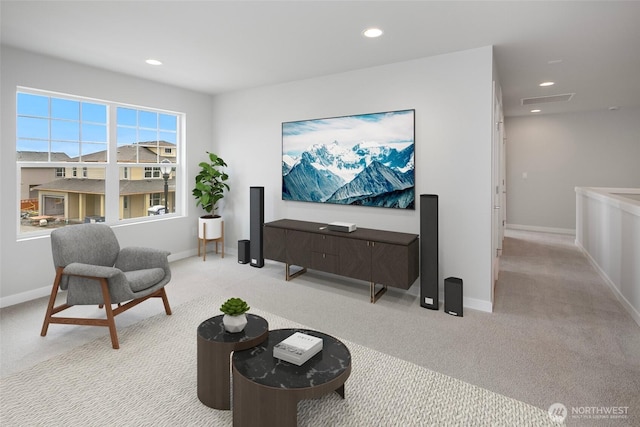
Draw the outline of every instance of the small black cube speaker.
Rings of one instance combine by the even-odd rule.
[[[449,314],[456,316],[463,317],[463,283],[462,279],[454,277],[447,277],[444,282],[444,311]]]
[[[239,240],[238,243],[238,263],[242,264],[246,264],[250,262],[250,241],[248,240]]]

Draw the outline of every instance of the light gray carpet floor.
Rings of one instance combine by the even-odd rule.
[[[58,357],[4,379],[0,393],[3,404],[0,421],[3,426],[194,426],[231,426],[233,412],[210,409],[197,400],[196,339],[195,330],[201,321],[215,314],[223,299],[213,296],[179,305],[172,316],[157,315],[124,329],[121,334],[127,345],[117,352],[110,349],[110,339],[105,336]],[[555,426],[547,411],[344,340],[352,355],[352,371],[345,385],[345,400],[333,392],[319,399],[306,400],[299,402],[298,421],[299,426],[505,426]],[[298,327],[304,326],[252,307],[251,312],[266,318],[271,329]],[[34,390],[42,397],[34,399]]]
[[[243,297],[257,307],[304,325],[544,409],[555,403],[563,403],[567,408],[628,406],[628,418],[612,420],[567,419],[569,425],[640,425],[640,328],[625,311],[573,242],[574,237],[509,230],[506,236],[493,314],[466,309],[462,319],[419,307],[418,282],[407,292],[391,289],[375,305],[368,302],[368,284],[311,271],[289,282],[284,281],[284,265],[268,261],[263,269],[238,264],[232,254],[223,260],[211,253],[206,262],[194,257],[172,263],[173,279],[167,290],[173,306],[210,295]],[[108,334],[104,328],[52,325],[46,338],[38,337],[46,305],[46,298],[0,310],[2,378]],[[150,301],[117,317],[116,323],[122,328],[161,312],[161,303]],[[126,340],[121,340],[121,347],[126,347]]]

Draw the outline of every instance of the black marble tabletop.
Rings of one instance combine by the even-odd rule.
[[[208,341],[224,342],[235,343],[249,340],[259,336],[268,330],[268,322],[260,316],[248,313],[246,315],[248,322],[243,331],[236,333],[230,333],[225,330],[223,322],[223,315],[219,315],[206,320],[200,324],[197,330],[197,335]]]
[[[233,364],[238,373],[256,383],[271,387],[284,388],[306,388],[320,385],[333,380],[350,367],[351,363],[350,351],[341,341],[329,335],[314,330],[298,329],[279,329],[270,331],[267,339],[262,344],[246,350],[233,352]],[[273,347],[296,332],[300,332],[323,339],[323,349],[306,362],[300,366],[284,361],[273,356]]]

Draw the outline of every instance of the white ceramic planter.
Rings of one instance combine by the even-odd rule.
[[[245,314],[234,316],[226,315],[226,313],[223,317],[223,323],[226,331],[232,333],[237,333],[242,331],[245,327],[247,323],[247,319]]]
[[[222,235],[222,222],[223,220],[221,216],[215,216],[208,217],[204,216],[199,218],[199,227],[198,236],[200,239],[204,239],[211,240],[220,238]],[[206,236],[205,233],[205,228],[206,230]]]

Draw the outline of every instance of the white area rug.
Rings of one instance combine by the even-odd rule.
[[[197,399],[196,330],[201,321],[218,314],[222,298],[209,297],[175,307],[173,316],[161,314],[119,331],[121,350],[112,350],[108,335],[0,381],[0,423],[3,427],[22,426],[232,426],[232,412],[210,409]],[[320,399],[302,401],[298,407],[298,425],[303,426],[512,426],[535,426],[554,425],[546,411],[342,339],[352,353],[352,372],[345,385],[346,400],[333,393]],[[250,312],[268,319],[270,329],[301,327],[305,326],[252,307]]]

